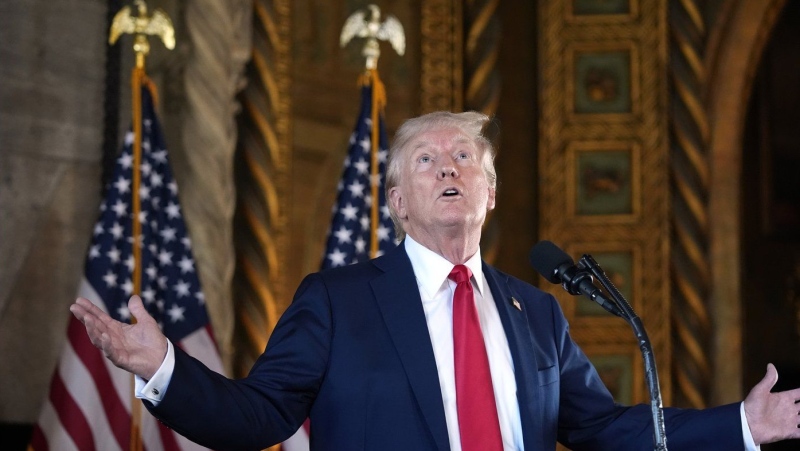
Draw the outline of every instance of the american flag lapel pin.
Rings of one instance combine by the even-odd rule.
[[[517,300],[512,296],[511,299],[511,301],[515,308],[520,311],[522,310],[520,302]]]

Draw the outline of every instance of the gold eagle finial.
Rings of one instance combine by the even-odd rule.
[[[345,23],[340,36],[340,44],[342,48],[354,37],[366,37],[367,41],[362,51],[363,56],[367,57],[366,69],[375,69],[377,65],[377,60],[380,55],[378,40],[388,40],[397,53],[402,56],[405,50],[405,37],[402,24],[392,15],[387,15],[384,22],[380,23],[380,9],[376,4],[367,5],[371,16],[366,20],[366,10],[359,10],[349,16]]]
[[[147,6],[143,0],[135,0],[134,4],[138,7],[138,16],[131,16],[131,6],[124,6],[115,16],[112,22],[109,37],[109,44],[113,45],[122,34],[135,34],[134,47],[137,57],[137,67],[143,67],[144,58],[149,52],[149,45],[146,35],[153,35],[158,36],[167,48],[171,50],[175,48],[175,36],[173,24],[168,15],[162,9],[156,9],[150,17],[147,13]]]

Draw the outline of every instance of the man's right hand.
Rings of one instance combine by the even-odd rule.
[[[70,306],[70,310],[84,325],[91,341],[95,346],[103,351],[105,355],[114,365],[148,380],[152,377],[161,365],[166,355],[168,346],[167,341],[156,322],[147,312],[139,296],[134,295],[129,299],[128,306],[130,312],[136,320],[136,324],[128,324],[116,321],[86,298],[78,298],[74,304]]]

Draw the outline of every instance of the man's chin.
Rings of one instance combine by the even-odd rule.
[[[446,230],[448,236],[458,235],[462,235],[465,237],[475,233],[480,234],[482,227],[482,218],[480,221],[476,220],[466,220],[463,216],[444,219],[436,225],[442,230]]]

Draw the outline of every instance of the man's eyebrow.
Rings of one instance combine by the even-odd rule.
[[[458,134],[451,139],[450,142],[455,143],[472,143],[475,141],[468,136],[464,134]],[[413,147],[415,149],[432,145],[432,142],[427,140],[421,140],[417,141]]]
[[[461,133],[450,139],[450,143],[455,144],[467,144],[474,145],[475,141],[465,134]],[[416,141],[410,149],[411,153],[418,151],[418,150],[428,148],[434,146],[434,142],[427,140],[419,140],[421,141]]]

